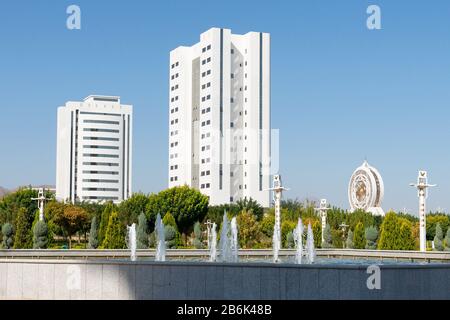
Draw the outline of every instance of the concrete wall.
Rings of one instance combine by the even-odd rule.
[[[357,265],[301,265],[241,264],[158,262],[78,261],[0,260],[0,299],[163,299],[253,299],[257,300],[272,299],[450,299],[450,264],[420,265],[389,265],[381,266],[381,289],[368,290],[366,283],[368,278],[367,266]]]

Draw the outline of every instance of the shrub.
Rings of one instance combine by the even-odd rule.
[[[2,230],[3,238],[2,247],[5,249],[9,249],[13,247],[13,228],[11,224],[10,223],[6,223],[2,226]]]
[[[274,214],[265,214],[260,224],[260,230],[262,233],[268,237],[272,237],[274,228],[275,221],[275,217]]]
[[[376,241],[378,237],[378,231],[375,226],[370,226],[365,229],[366,244],[365,248],[368,249],[376,249]]]
[[[165,233],[166,247],[172,249],[177,248],[178,244],[177,233],[178,235],[178,233],[172,225],[166,225],[164,228]]]
[[[346,242],[346,248],[351,249],[355,248],[354,247],[353,240],[353,232],[350,230],[349,230]]]
[[[366,245],[366,242],[364,230],[364,226],[362,222],[360,222],[356,225],[353,237],[353,244],[355,249],[364,249]]]
[[[261,237],[259,227],[256,216],[252,212],[248,211],[243,211],[236,217],[239,230],[239,246],[242,248],[251,248],[257,243],[258,243]]]
[[[46,249],[48,244],[48,229],[47,224],[43,221],[38,221],[35,225],[33,231],[33,248],[36,249]]]

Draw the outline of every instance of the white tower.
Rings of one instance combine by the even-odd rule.
[[[200,41],[191,46],[180,46],[170,52],[169,108],[168,167],[168,187],[187,185],[208,196],[210,205],[234,203],[241,199],[252,198],[264,207],[270,207],[270,152],[271,148],[270,129],[270,34],[262,32],[251,32],[241,35],[232,33],[230,29],[212,28],[200,35]]]
[[[320,217],[321,217],[322,243],[324,242],[324,231],[326,227],[327,211],[331,209],[327,207],[327,200],[325,199],[321,199],[319,208],[315,208],[315,211],[319,211]]]
[[[281,204],[282,192],[289,189],[283,187],[282,184],[280,175],[274,175],[273,182],[273,188],[269,189],[274,191],[275,213],[274,235],[273,236],[273,246],[274,262],[279,262],[278,254],[281,247]]]
[[[428,184],[427,179],[427,171],[420,170],[418,177],[417,184],[411,183],[410,186],[415,186],[418,190],[419,204],[419,210],[420,232],[420,251],[426,251],[426,202],[427,194],[426,189],[429,187],[433,187],[437,185],[433,184],[435,185]]]

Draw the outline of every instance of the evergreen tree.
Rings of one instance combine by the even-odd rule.
[[[177,248],[178,244],[177,233],[178,233],[172,225],[165,225],[164,229],[165,235],[166,244],[167,248],[173,249]]]
[[[3,238],[2,247],[5,249],[11,249],[13,246],[13,228],[11,224],[10,223],[6,223],[2,226],[2,230]]]
[[[443,234],[442,229],[440,223],[437,223],[436,228],[434,240],[434,244],[435,250],[439,251],[443,251],[444,249],[443,238]]]
[[[444,248],[446,251],[450,251],[450,227],[448,227],[445,239],[444,240]]]
[[[376,241],[378,237],[378,232],[375,226],[369,226],[369,227],[365,229],[366,244],[365,248],[368,249],[376,249]]]
[[[314,244],[315,248],[319,248],[321,247],[322,237],[321,222],[318,220],[316,220],[312,225],[313,234],[314,238]]]
[[[106,230],[104,240],[101,246],[105,249],[124,249],[126,248],[124,228],[119,219],[117,211],[113,211],[110,215],[108,224]]]
[[[91,225],[89,235],[89,239],[88,248],[91,249],[97,249],[99,243],[98,236],[98,229],[97,231],[98,226],[97,222],[97,218],[98,217],[94,216],[91,221]]]
[[[353,234],[352,230],[349,230],[346,242],[346,248],[348,249],[352,249],[354,248],[353,239]]]
[[[203,249],[204,247],[202,240],[202,235],[201,226],[199,222],[197,221],[194,226],[194,238],[193,243],[196,249]]]
[[[171,226],[173,229],[175,233],[174,234],[174,238],[169,240],[168,239],[168,235],[166,232],[166,240],[171,242],[170,243],[170,247],[172,248],[176,248],[181,242],[181,236],[178,230],[177,224],[174,217],[173,216],[170,212],[167,212],[162,220],[164,226]],[[172,235],[172,230],[169,230],[170,238]]]
[[[18,211],[16,219],[16,230],[14,240],[14,249],[26,249],[31,248],[31,225],[29,220],[28,213],[26,208],[22,207]]]
[[[47,224],[43,221],[38,221],[35,225],[33,231],[33,248],[36,249],[46,249],[48,244],[48,229]]]
[[[399,250],[414,250],[415,248],[415,240],[412,233],[412,226],[410,222],[408,221],[403,221],[400,226],[399,235],[400,244],[397,244],[394,248],[394,249]]]
[[[289,232],[286,237],[287,237],[286,241],[287,245],[287,248],[292,249],[295,247],[294,235],[293,232]]]
[[[177,232],[178,230],[178,228],[175,219],[171,213],[169,212],[167,212],[164,216],[162,221],[165,226],[169,225],[173,227]]]
[[[364,231],[364,226],[362,222],[360,222],[356,225],[353,237],[353,242],[355,250],[356,249],[364,249],[366,245],[366,241]]]
[[[332,237],[331,228],[329,224],[327,223],[325,228],[324,231],[324,240],[322,244],[322,248],[332,248],[333,246],[332,241]]]
[[[147,218],[145,214],[143,212],[139,215],[138,219],[138,223],[136,235],[137,245],[136,243],[137,249],[147,249],[149,246],[148,224]]]
[[[388,212],[385,216],[381,226],[380,237],[378,244],[378,250],[395,250],[399,249],[401,241],[400,234],[400,225],[398,222],[398,218],[394,212]]]
[[[99,243],[103,243],[106,234],[106,230],[108,226],[111,213],[115,210],[115,206],[112,202],[108,202],[105,207],[102,213],[98,233],[98,239]]]

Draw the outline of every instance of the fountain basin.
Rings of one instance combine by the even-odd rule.
[[[307,265],[260,263],[219,263],[182,261],[167,261],[163,262],[147,261],[97,260],[42,260],[20,259],[14,260],[0,259],[0,299],[182,299],[198,299],[202,300],[215,299],[253,299],[257,300],[276,299],[450,299],[450,264],[390,264],[380,265],[381,288],[372,290],[367,288],[367,280],[370,275],[367,271],[368,264],[319,264]]]

